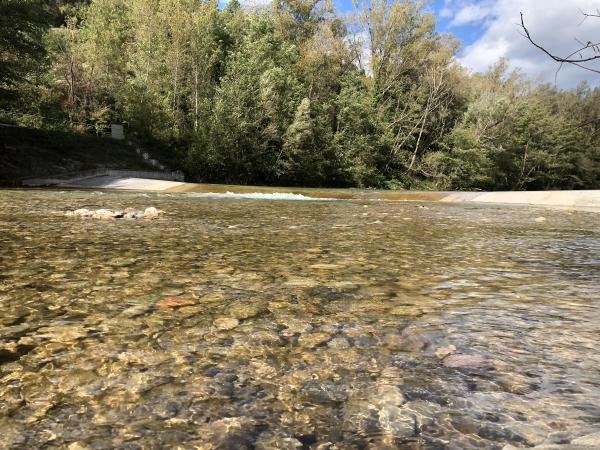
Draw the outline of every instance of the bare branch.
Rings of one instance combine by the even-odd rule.
[[[583,69],[600,74],[600,69],[596,69],[583,65],[586,63],[597,60],[600,60],[600,43],[595,43],[591,41],[585,43],[578,41],[581,47],[565,57],[558,56],[552,53],[533,39],[524,21],[524,15],[521,11],[521,27],[530,43],[555,61],[560,63],[559,70],[565,63],[574,65]],[[597,14],[588,14],[582,12],[586,18],[589,17],[600,17],[600,12]],[[592,56],[584,56],[585,52],[590,50],[595,54]],[[572,58],[578,54],[579,54],[579,58]]]

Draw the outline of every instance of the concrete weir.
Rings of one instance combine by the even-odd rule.
[[[512,204],[537,206],[560,207],[582,210],[600,211],[600,190],[562,191],[524,191],[502,192],[444,192],[422,191],[400,191],[345,189],[326,189],[247,186],[189,183],[163,180],[113,176],[100,176],[83,179],[69,180],[60,183],[62,187],[102,189],[112,189],[154,192],[237,193],[288,193],[307,196],[313,198],[326,198],[368,200],[408,201],[423,201],[457,203]]]

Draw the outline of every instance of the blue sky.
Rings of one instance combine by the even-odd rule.
[[[437,26],[438,31],[446,32],[450,32],[460,39],[465,45],[469,45],[476,41],[481,35],[484,25],[483,21],[477,22],[473,22],[460,26],[451,26],[451,17],[444,17],[442,14],[442,10],[447,9],[444,0],[437,0],[431,3],[429,8],[432,9],[436,16]],[[336,7],[339,11],[350,11],[353,9],[352,0],[335,0],[334,3]]]

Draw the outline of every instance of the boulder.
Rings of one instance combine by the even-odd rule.
[[[158,208],[153,207],[149,207],[145,209],[143,214],[143,218],[148,219],[153,219],[157,218],[164,213],[163,212],[163,211],[156,209]]]
[[[113,211],[106,209],[100,209],[98,210],[97,210],[93,213],[92,218],[106,220],[115,218],[115,215]]]

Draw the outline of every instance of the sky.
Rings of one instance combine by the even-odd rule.
[[[520,24],[520,12],[524,13],[525,23],[531,34],[532,38],[559,56],[566,56],[581,47],[577,40],[587,42],[599,37],[597,31],[600,27],[600,18],[585,18],[582,12],[596,13],[600,5],[600,1],[577,0],[437,0],[433,5],[438,21],[438,30],[451,32],[461,39],[463,47],[459,56],[460,63],[475,71],[483,71],[500,58],[507,57],[512,68],[521,68],[523,72],[533,79],[553,83],[560,88],[572,88],[584,80],[594,86],[600,83],[600,74],[588,71],[572,66],[564,66],[557,72],[559,65],[534,46],[524,37]],[[600,62],[593,67],[600,70]]]
[[[596,31],[600,29],[600,18],[584,18],[583,12],[600,14],[600,0],[430,0],[429,7],[436,15],[438,32],[451,32],[463,42],[458,57],[461,64],[475,72],[484,72],[501,58],[508,58],[510,69],[519,69],[527,76],[536,81],[551,83],[562,89],[575,88],[581,81],[586,81],[592,86],[600,85],[600,73],[596,73],[568,65],[563,66],[558,72],[559,65],[531,44],[523,35],[520,26],[520,12],[524,12],[525,22],[533,39],[555,54],[564,57],[580,47],[578,40],[585,42],[595,39],[600,39]],[[333,0],[338,11],[345,12],[353,9],[352,0]],[[242,3],[268,3],[269,0],[242,0]],[[593,66],[600,71],[600,60]]]

